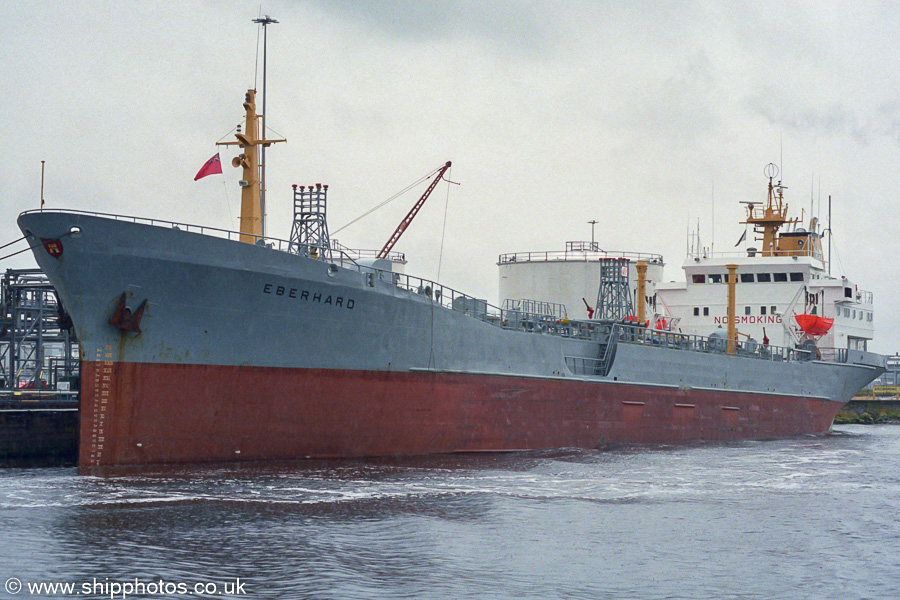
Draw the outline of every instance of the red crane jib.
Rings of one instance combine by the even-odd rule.
[[[376,258],[386,258],[403,233],[412,221],[438,183],[442,178],[443,174],[450,168],[451,162],[449,161],[438,170],[437,174],[424,193],[397,227],[388,241],[378,254]]]

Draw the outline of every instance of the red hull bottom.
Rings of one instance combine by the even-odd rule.
[[[291,458],[359,457],[557,448],[562,447],[597,448],[616,443],[647,443],[781,438],[828,431],[841,403],[814,398],[681,389],[604,382],[467,374],[353,371],[99,362],[83,362],[79,466],[84,470],[113,465],[202,462]]]

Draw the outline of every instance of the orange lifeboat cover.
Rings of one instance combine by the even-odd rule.
[[[812,314],[799,314],[794,316],[798,324],[805,333],[812,336],[820,336],[826,334],[833,325],[834,319],[822,317]]]

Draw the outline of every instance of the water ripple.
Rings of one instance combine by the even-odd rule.
[[[73,469],[0,469],[0,515],[4,528],[0,571],[28,580],[70,581],[95,577],[226,582],[240,576],[255,598],[355,598],[770,598],[791,595],[814,598],[848,597],[895,598],[900,590],[900,570],[893,558],[900,528],[893,516],[900,507],[900,479],[892,465],[900,449],[900,427],[844,427],[834,435],[774,442],[620,448],[596,452],[574,450],[513,454],[331,462],[319,461],[161,468],[129,472],[113,477],[78,477]]]

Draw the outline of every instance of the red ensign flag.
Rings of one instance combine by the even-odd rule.
[[[195,181],[209,175],[222,173],[221,163],[219,154],[217,153],[203,165],[194,178]]]

